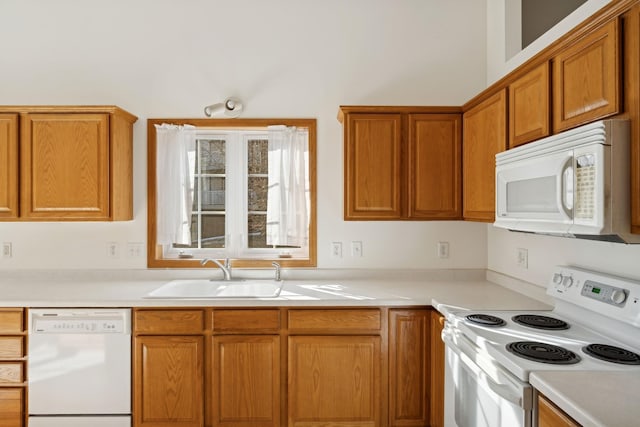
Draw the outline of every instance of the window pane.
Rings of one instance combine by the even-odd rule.
[[[225,248],[225,215],[201,215],[202,227],[202,237],[201,244],[203,248]]]
[[[248,140],[248,174],[268,174],[268,140]]]
[[[225,174],[225,163],[226,153],[224,140],[199,140],[200,150],[200,157],[199,161],[200,171],[201,174]]]
[[[267,248],[266,241],[266,215],[256,214],[248,214],[248,248]]]
[[[261,211],[266,212],[267,208],[267,193],[268,177],[248,177],[248,211]]]
[[[201,186],[200,190],[201,208],[202,211],[225,211],[225,178],[221,177],[201,177],[199,181]]]

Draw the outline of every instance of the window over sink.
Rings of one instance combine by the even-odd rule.
[[[274,260],[286,267],[316,266],[316,226],[315,199],[316,119],[148,119],[148,267],[198,268],[202,258],[232,259],[234,267],[253,267],[270,266]]]

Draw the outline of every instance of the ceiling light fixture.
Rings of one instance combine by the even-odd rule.
[[[207,117],[223,116],[231,118],[237,117],[242,113],[244,106],[241,100],[235,97],[229,97],[224,102],[215,104],[209,105],[204,108],[204,112]]]

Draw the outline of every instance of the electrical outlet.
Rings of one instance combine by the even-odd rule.
[[[331,245],[331,257],[334,258],[342,258],[342,242],[332,242]]]
[[[528,250],[524,248],[518,248],[517,251],[517,259],[516,259],[518,267],[520,267],[526,269],[528,268]]]
[[[438,258],[444,259],[449,258],[449,242],[443,241],[441,241],[437,243],[437,254]]]
[[[115,258],[119,258],[120,254],[120,250],[119,245],[117,242],[108,242],[107,245],[107,257],[115,259]]]
[[[12,243],[10,242],[3,242],[2,247],[2,258],[11,258],[12,256]]]
[[[131,258],[138,258],[143,256],[143,243],[137,242],[128,242],[127,245],[127,256]]]
[[[362,242],[360,241],[352,241],[351,244],[351,256],[354,257],[362,257],[363,255],[363,249]]]

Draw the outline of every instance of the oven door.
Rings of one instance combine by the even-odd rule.
[[[488,360],[478,351],[478,347],[457,332],[453,332],[450,326],[443,331],[442,337],[446,347],[445,380],[445,427],[532,427],[532,387],[528,384],[520,381],[507,372],[503,368]]]

